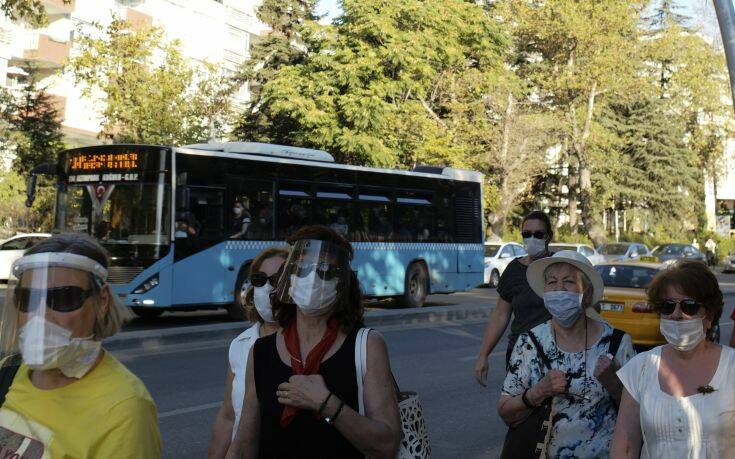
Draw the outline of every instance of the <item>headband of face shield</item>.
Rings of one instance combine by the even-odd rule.
[[[279,302],[289,304],[295,304],[305,315],[322,315],[329,311],[337,301],[341,293],[348,290],[350,279],[350,258],[348,252],[343,248],[331,242],[316,240],[301,240],[296,241],[284,266],[276,293]]]
[[[24,363],[34,370],[60,369],[66,376],[79,378],[85,374],[93,364],[101,351],[101,342],[93,339],[93,335],[76,337],[64,325],[70,326],[69,319],[80,320],[78,316],[71,315],[82,308],[89,298],[99,292],[107,277],[107,271],[101,264],[85,256],[67,253],[40,253],[22,257],[13,264],[6,296],[6,306],[0,316],[0,365],[6,362],[7,356],[20,353]],[[99,320],[99,310],[95,310],[95,320]]]

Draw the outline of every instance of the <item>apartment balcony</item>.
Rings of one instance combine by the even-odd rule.
[[[46,10],[46,12],[49,16],[60,15],[68,14],[74,11],[75,7],[75,0],[67,0],[66,2],[63,0],[43,0],[42,2]]]
[[[61,41],[46,34],[30,31],[25,36],[24,48],[22,58],[17,57],[11,58],[11,65],[23,65],[24,61],[31,61],[38,69],[56,69],[62,67],[70,55],[71,45],[70,40]]]

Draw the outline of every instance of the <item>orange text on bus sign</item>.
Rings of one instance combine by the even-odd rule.
[[[134,152],[129,152],[125,153],[81,154],[71,157],[70,171],[74,172],[83,171],[122,170],[133,169],[137,169],[139,165],[138,158],[138,153]]]

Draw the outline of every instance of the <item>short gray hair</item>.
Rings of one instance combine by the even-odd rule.
[[[109,265],[109,256],[106,250],[95,240],[86,234],[71,233],[56,235],[39,243],[28,251],[26,255],[42,253],[70,253],[87,257],[95,261],[107,269]],[[100,340],[114,335],[120,331],[124,323],[133,318],[129,309],[122,302],[118,295],[106,284],[100,279],[90,273],[90,281],[95,294],[101,301],[101,293],[104,288],[108,288],[109,298],[109,304],[106,312],[101,318],[98,314],[94,329],[93,336],[95,340]],[[101,304],[96,305],[99,311]]]
[[[594,306],[593,301],[594,291],[594,287],[591,281],[585,273],[572,264],[564,262],[558,262],[550,265],[544,270],[544,281],[546,281],[551,272],[562,265],[566,265],[570,267],[581,276],[583,285],[582,292],[582,304],[583,310]]]

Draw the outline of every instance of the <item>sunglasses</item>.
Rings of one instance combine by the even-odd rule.
[[[63,313],[72,312],[81,308],[86,300],[93,295],[93,289],[86,289],[76,286],[61,286],[63,287],[44,288],[34,289],[36,288],[15,287],[15,306],[21,312],[26,313],[30,310],[32,305],[36,305],[41,304],[41,301],[45,294],[45,302],[46,308]]]
[[[524,231],[521,233],[522,237],[522,238],[527,239],[532,237],[538,239],[545,239],[547,234],[543,231],[537,231],[533,232],[529,231]]]
[[[674,300],[672,299],[663,299],[658,305],[661,315],[671,315],[675,310],[677,305],[680,305],[682,313],[688,316],[695,316],[698,312],[703,303],[693,299]]]
[[[325,262],[303,262],[298,265],[296,272],[296,276],[303,278],[315,271],[321,280],[330,280],[336,277],[341,273],[343,269],[335,265]]]
[[[254,272],[250,277],[250,282],[253,287],[264,287],[268,282],[271,286],[276,287],[280,276],[280,271],[274,274],[269,276],[262,272]]]

